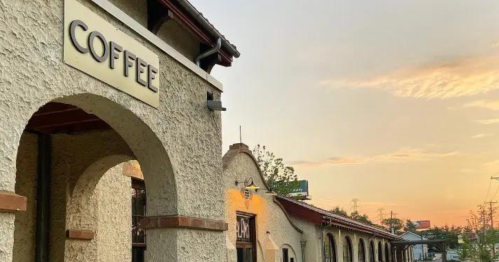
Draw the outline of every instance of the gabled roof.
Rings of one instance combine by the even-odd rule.
[[[365,224],[355,220],[338,215],[317,207],[310,205],[306,203],[289,198],[278,196],[276,198],[282,205],[290,215],[309,221],[318,226],[333,226],[372,235],[393,240],[402,240],[402,238],[387,231],[370,225]]]
[[[408,231],[400,235],[400,237],[404,238],[404,236],[411,235],[416,237],[420,239],[421,239],[421,236],[412,232]],[[422,240],[428,240],[428,239],[423,237]]]

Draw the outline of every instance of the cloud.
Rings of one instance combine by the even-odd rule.
[[[474,135],[471,137],[474,139],[478,139],[492,136],[492,134],[487,134],[482,133]]]
[[[497,111],[499,110],[499,100],[492,101],[480,100],[476,100],[478,101],[473,101],[466,104],[463,106],[468,108],[471,107],[476,108],[480,108],[492,110]]]
[[[458,155],[458,152],[453,151],[449,152],[433,152],[420,149],[412,148],[403,148],[394,152],[375,155],[370,156],[350,157],[333,157],[325,159],[321,161],[293,161],[289,162],[290,165],[295,166],[301,166],[316,167],[320,166],[341,165],[347,165],[362,164],[372,162],[400,162],[423,161],[431,160],[431,159],[448,157]]]
[[[442,99],[467,96],[486,93],[492,90],[499,89],[499,56],[491,56],[489,57],[484,57],[460,59],[450,63],[440,64],[433,64],[422,66],[395,70],[382,75],[366,78],[334,79],[328,79],[320,82],[319,85],[335,88],[349,87],[350,88],[374,88],[389,92],[398,97],[408,97],[430,99]]]
[[[499,123],[499,118],[494,118],[490,119],[486,119],[476,120],[477,123],[478,121],[478,123],[486,125],[497,124]]]

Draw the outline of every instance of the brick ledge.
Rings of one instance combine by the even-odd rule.
[[[12,192],[4,191],[0,191],[0,213],[13,213],[27,210],[27,198],[23,196],[16,194]]]
[[[95,236],[95,234],[93,231],[89,230],[70,229],[68,229],[66,233],[66,235],[67,239],[80,240],[93,240]]]

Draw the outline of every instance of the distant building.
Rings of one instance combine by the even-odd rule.
[[[413,248],[413,256],[414,260],[422,260],[426,257],[428,257],[428,246],[425,244],[421,245],[414,245]],[[399,236],[401,237],[405,240],[411,241],[422,240],[427,240],[429,239],[423,237],[423,238],[419,235],[415,233],[410,232],[406,232]]]

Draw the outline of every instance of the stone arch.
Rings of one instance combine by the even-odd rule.
[[[169,156],[165,149],[165,147],[148,125],[142,121],[140,117],[148,117],[143,115],[138,116],[134,113],[121,105],[114,102],[104,97],[87,93],[58,98],[52,101],[73,105],[87,112],[95,115],[104,121],[120,135],[133,153],[141,165],[144,176],[145,184],[148,189],[147,193],[148,203],[148,215],[177,214],[177,191],[174,173]]]
[[[380,241],[382,240],[378,241],[377,249],[377,253],[378,261],[380,262],[384,261],[383,258],[383,252],[382,241]]]
[[[358,261],[361,262],[367,262],[368,260],[368,253],[366,249],[367,247],[365,242],[363,238],[361,237],[359,237],[358,246]]]
[[[370,262],[374,262],[376,261],[376,257],[374,241],[372,239],[369,244],[369,260]]]
[[[290,256],[291,257],[295,258],[295,261],[297,261],[296,251],[294,249],[290,244],[283,244],[280,248],[281,255],[279,256],[281,257],[280,261],[283,261],[282,254],[282,250],[285,248],[287,248]]]
[[[337,242],[334,235],[332,233],[328,233],[325,237],[323,245],[324,251],[325,262],[334,262],[338,261],[339,255],[338,247]]]
[[[88,200],[91,193],[104,173],[113,166],[131,159],[140,161],[147,190],[148,206],[148,216],[161,215],[174,215],[178,213],[176,180],[169,156],[162,141],[157,137],[155,132],[142,119],[150,120],[156,117],[147,115],[148,110],[141,111],[139,107],[129,106],[135,109],[135,113],[128,109],[128,103],[138,103],[134,101],[125,100],[122,105],[103,96],[87,93],[61,97],[47,101],[37,108],[33,108],[23,128],[28,127],[30,121],[38,109],[50,103],[59,103],[73,106],[97,117],[112,128],[104,133],[115,138],[115,143],[110,143],[110,148],[87,157],[76,167],[71,167],[69,162],[61,161],[51,166],[54,171],[76,174],[66,183],[62,181],[55,186],[60,186],[61,190],[67,190],[68,198],[55,199],[51,201],[65,201],[60,205],[65,210],[54,210],[54,215],[51,219],[52,230],[56,230],[58,234],[52,234],[51,238],[58,238],[51,242],[51,257],[60,262],[65,256],[65,247],[68,248],[65,238],[66,229],[95,229],[85,219],[87,215],[82,215],[81,208]],[[85,151],[87,145],[92,148],[93,144],[81,145],[82,150],[76,150],[71,153],[76,156],[95,151]],[[15,153],[19,156],[19,148],[27,136],[21,136]],[[88,247],[79,242],[77,247],[68,247],[74,250]],[[157,238],[157,232],[153,232],[150,243],[153,243],[152,239]],[[57,221],[56,226],[52,225],[52,220]],[[65,196],[65,193],[58,193],[58,196]],[[57,247],[56,251],[52,251],[52,247]],[[19,171],[19,160],[16,166]],[[107,137],[103,134],[102,139]]]
[[[342,240],[343,244],[341,253],[342,251],[343,262],[353,262],[353,249],[354,251],[352,239],[351,237],[347,235]],[[345,246],[346,244],[346,248]]]
[[[391,254],[388,242],[386,242],[385,245],[385,261],[387,262],[391,261]]]

